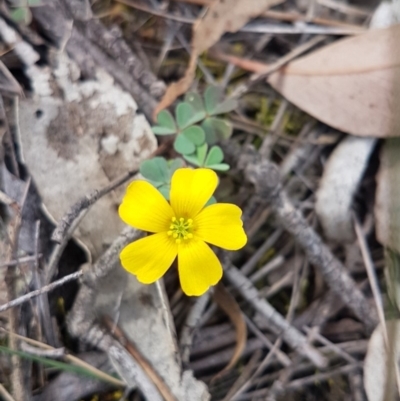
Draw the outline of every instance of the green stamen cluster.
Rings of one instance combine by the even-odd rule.
[[[193,238],[193,234],[191,232],[193,224],[193,220],[191,219],[179,218],[173,217],[172,222],[170,226],[170,231],[167,232],[168,235],[173,237],[178,244],[182,242],[182,240],[187,240]]]

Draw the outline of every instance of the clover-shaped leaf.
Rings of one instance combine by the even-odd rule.
[[[183,157],[190,163],[196,166],[200,167],[204,166],[204,164],[207,153],[207,151],[208,147],[207,142],[196,148],[196,153],[188,155],[184,155]]]
[[[177,106],[175,112],[177,124],[180,130],[182,130],[194,124],[204,118],[201,114],[195,111],[191,104],[184,102],[180,102]]]
[[[164,184],[158,188],[159,192],[163,195],[165,199],[169,201],[170,199],[170,184]]]
[[[236,108],[238,104],[236,99],[230,99],[222,100],[224,95],[222,87],[212,86],[208,86],[204,94],[204,98],[206,111],[209,116],[220,114],[228,113]]]
[[[156,157],[155,158],[143,161],[140,166],[139,170],[143,177],[150,181],[154,186],[159,187],[164,183],[168,183],[170,181],[168,164],[164,157]]]
[[[168,135],[173,134],[177,132],[177,129],[175,121],[171,113],[167,110],[162,110],[157,116],[157,121],[158,125],[152,127],[154,134],[159,135]]]
[[[206,166],[218,164],[222,162],[224,157],[222,149],[218,146],[213,146],[210,150],[205,161],[205,164]]]
[[[217,171],[222,171],[220,172],[227,171],[231,168],[230,167],[228,164],[224,163],[218,163],[220,164],[208,165],[207,164],[207,168]]]
[[[206,141],[210,146],[221,140],[226,139],[230,137],[232,133],[232,125],[228,121],[221,119],[213,117],[209,117],[202,122],[201,126],[205,133],[206,137]]]
[[[174,144],[174,149],[179,153],[183,155],[189,155],[195,152],[196,147],[194,143],[184,135],[183,134],[179,134],[176,138]]]
[[[172,160],[171,159],[168,163],[169,173],[169,178],[171,179],[174,172],[179,168],[183,167],[184,163],[182,159],[180,158],[176,158]]]
[[[205,110],[203,101],[200,95],[194,92],[188,92],[185,96],[185,102],[191,105],[194,109],[195,113],[200,119],[204,119],[206,116],[206,112]]]
[[[204,130],[200,127],[195,125],[187,128],[182,132],[182,136],[183,135],[192,142],[193,142],[194,145],[198,146],[202,145],[205,141],[205,134]]]

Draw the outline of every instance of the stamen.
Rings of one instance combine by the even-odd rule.
[[[193,238],[192,229],[193,223],[193,219],[186,219],[182,217],[178,218],[174,217],[171,219],[170,230],[166,232],[168,235],[173,237],[176,243],[178,244],[182,243],[182,240],[187,241]]]

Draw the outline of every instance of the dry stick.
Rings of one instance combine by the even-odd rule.
[[[111,384],[123,387],[127,385],[122,381],[94,367],[81,359],[67,353],[64,355],[64,359],[72,364],[83,368],[93,373],[94,375]],[[14,335],[15,337],[23,341],[28,344],[30,344],[38,348],[43,348],[41,349],[52,351],[56,349],[49,345],[27,337],[19,335]],[[1,327],[0,326],[0,330],[6,333],[10,333],[8,331]]]
[[[59,243],[54,249],[50,258],[49,264],[46,268],[44,280],[45,284],[49,283],[55,273],[60,257],[66,246],[80,222],[93,204],[101,198],[121,185],[138,173],[137,169],[129,171],[116,179],[100,190],[96,190],[77,201],[61,219],[53,233],[52,240]],[[166,141],[157,148],[149,157],[150,158],[161,154],[167,149],[171,142],[170,141]]]
[[[202,296],[198,298],[187,315],[186,320],[183,326],[181,334],[180,343],[181,359],[184,364],[189,363],[190,356],[190,352],[192,345],[194,336],[199,325],[200,321],[210,297],[210,292],[208,292]]]
[[[299,56],[310,49],[315,46],[326,38],[325,36],[316,36],[309,41],[297,47],[286,55],[284,56],[261,72],[251,76],[247,83],[239,85],[233,92],[231,96],[235,98],[239,97],[245,93],[254,84],[266,78],[270,74],[276,71],[282,67],[290,61]]]
[[[151,364],[145,358],[139,351],[137,347],[125,337],[124,333],[119,328],[112,319],[105,315],[104,319],[104,323],[111,335],[123,345],[129,353],[137,362],[152,381],[166,401],[177,401],[176,397],[173,395],[168,387]]]
[[[26,184],[21,200],[19,209],[9,227],[9,234],[10,242],[7,247],[6,252],[6,260],[14,260],[16,257],[18,246],[19,233],[22,220],[22,213],[28,194],[31,182],[30,177]],[[16,401],[23,401],[27,398],[26,396],[24,375],[22,369],[22,360],[16,355],[11,356],[12,369],[11,376],[12,390],[12,394]],[[15,285],[16,271],[13,267],[8,267],[6,272],[5,279],[8,300],[10,301],[16,298],[16,290]],[[19,314],[17,310],[11,310],[9,313],[10,332],[18,334],[19,324]],[[9,339],[9,346],[11,350],[17,350],[18,346],[16,338],[11,335]]]
[[[4,399],[4,401],[15,401],[13,397],[9,394],[2,384],[0,382],[0,394]]]
[[[56,288],[63,285],[68,282],[77,279],[83,275],[83,271],[81,270],[66,276],[56,281],[37,290],[28,293],[24,295],[14,299],[0,306],[0,312],[2,312],[22,304],[28,301],[33,298],[51,291]]]
[[[357,287],[356,283],[348,273],[343,265],[332,253],[319,236],[307,222],[299,211],[295,209],[282,188],[278,166],[271,162],[265,161],[253,162],[258,158],[256,154],[250,155],[245,155],[241,162],[247,163],[246,174],[249,181],[254,183],[259,194],[270,206],[274,211],[287,231],[293,235],[297,241],[302,247],[311,263],[319,269],[326,282],[331,288],[341,299],[357,316],[365,325],[367,330],[370,332],[375,328],[377,322],[375,310],[371,310],[370,306],[363,294]]]
[[[18,258],[14,260],[0,264],[0,269],[4,267],[15,266],[19,265],[23,263],[33,262],[35,263],[37,259],[38,259],[42,258],[43,254],[39,253],[40,254],[35,255]]]
[[[235,266],[231,265],[227,257],[225,257],[225,274],[230,283],[237,289],[244,299],[245,299],[260,313],[266,318],[272,332],[277,335],[281,335],[285,342],[300,354],[304,356],[314,363],[317,367],[322,367],[326,366],[326,359],[313,347],[309,345],[304,335],[294,327],[265,300],[260,297],[258,291],[247,277],[244,276]]]

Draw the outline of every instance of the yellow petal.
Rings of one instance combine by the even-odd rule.
[[[119,209],[119,215],[122,220],[129,225],[138,229],[151,232],[157,232],[168,231],[173,212],[171,207],[159,191],[152,185],[145,181],[133,181],[128,187],[125,195]]]
[[[186,218],[194,218],[197,214],[204,206],[211,197],[218,184],[218,178],[216,174],[213,170],[201,168],[197,169],[182,168],[177,170],[173,175],[171,182],[171,190],[170,194],[171,204],[177,218],[183,217]]]
[[[241,248],[247,243],[247,237],[243,227],[243,223],[240,217],[242,213],[241,209],[235,205],[231,204],[225,204],[221,203],[211,205],[202,210],[194,220],[195,236],[203,240],[204,241],[228,250],[236,250]]]
[[[148,284],[153,283],[162,277],[166,272],[173,262],[177,255],[178,247],[176,243],[165,233],[158,233],[138,240],[128,245],[121,251],[120,256],[121,264],[127,271],[136,276],[138,281],[144,284]]]
[[[205,293],[209,287],[218,283],[222,277],[222,267],[220,261],[207,244],[200,240],[193,239],[179,246],[178,255],[178,269],[181,286],[184,293],[190,296],[199,296]]]

